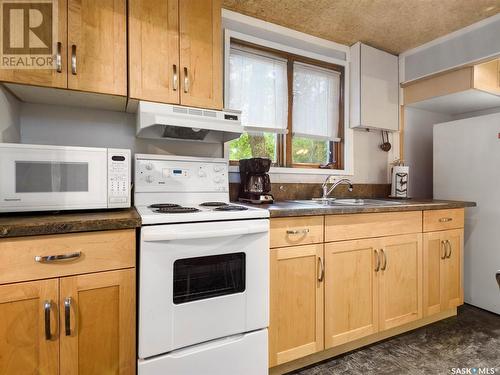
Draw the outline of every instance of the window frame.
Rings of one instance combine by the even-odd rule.
[[[345,150],[345,136],[344,132],[345,124],[345,79],[346,71],[345,66],[316,59],[247,41],[230,35],[227,48],[230,47],[232,43],[245,47],[264,52],[264,53],[274,55],[287,61],[287,79],[288,101],[287,130],[287,134],[276,134],[277,142],[277,159],[273,166],[280,168],[297,168],[322,170],[341,170],[345,168],[344,156]],[[292,149],[293,135],[292,127],[293,123],[293,66],[295,62],[306,64],[335,71],[340,74],[339,111],[338,133],[339,142],[329,141],[329,159],[325,165],[317,163],[293,163]],[[230,165],[238,165],[238,161],[234,160],[230,160]]]

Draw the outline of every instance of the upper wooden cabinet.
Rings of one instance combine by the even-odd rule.
[[[127,96],[126,55],[126,0],[58,0],[58,37],[54,44],[55,48],[55,54],[60,56],[61,62],[57,69],[45,70],[10,70],[0,69],[0,80],[6,82],[17,83],[58,88],[66,88],[83,91],[124,96]]]
[[[68,0],[68,47],[67,51],[69,64],[68,71],[68,88],[77,90],[120,95],[127,95],[126,60],[126,0]]]
[[[350,126],[357,128],[368,128],[392,131],[399,131],[399,92],[398,57],[388,53],[358,42],[351,47],[350,92]]]
[[[0,81],[27,84],[39,86],[62,88],[67,88],[67,53],[67,0],[58,0],[58,34],[56,40],[52,41],[55,48],[55,54],[60,56],[61,60],[60,69],[0,69]]]
[[[130,98],[206,108],[222,109],[222,44],[221,21],[221,0],[175,0],[161,1],[129,0],[129,76]]]
[[[179,103],[179,74],[179,7],[178,0],[129,0],[129,94],[131,98],[168,103]]]
[[[57,337],[57,323],[58,279],[37,281],[15,284],[0,285],[0,374],[34,374],[55,375],[59,374],[59,343]]]

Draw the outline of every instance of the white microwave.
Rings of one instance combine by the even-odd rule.
[[[0,212],[40,211],[119,208],[131,207],[131,150],[123,149],[95,148],[0,143]]]

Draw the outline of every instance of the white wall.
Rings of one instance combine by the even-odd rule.
[[[404,142],[404,156],[405,162],[410,168],[410,174],[408,190],[409,196],[413,198],[432,198],[433,194],[433,128],[434,124],[453,120],[452,115],[432,112],[414,108],[405,108],[405,115]]]
[[[0,142],[11,143],[16,143],[20,141],[20,122],[19,115],[21,103],[4,88],[5,87],[0,86]]]
[[[22,103],[20,114],[21,138],[21,143],[46,144],[76,146],[126,148],[139,153],[152,153],[173,154],[187,156],[199,156],[222,157],[222,146],[195,142],[156,140],[135,138],[135,115],[129,113],[49,105]]]

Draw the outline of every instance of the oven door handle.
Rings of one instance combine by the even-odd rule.
[[[162,228],[145,228],[149,230],[143,230],[142,236],[142,240],[147,242],[168,241],[198,239],[244,235],[268,232],[269,228],[268,222],[256,225],[250,225],[243,227],[225,229],[221,228],[216,230],[204,230],[184,232],[179,231],[175,232],[171,230],[162,230]]]

